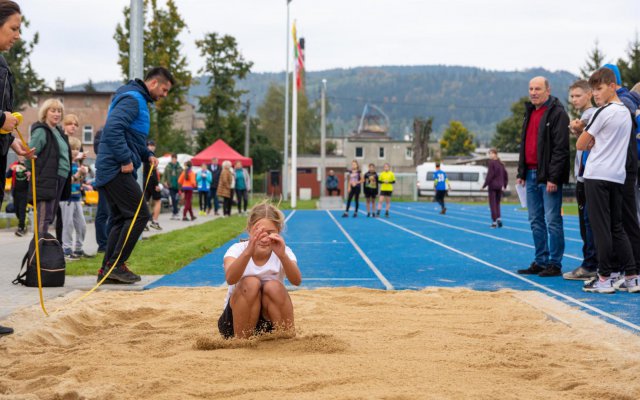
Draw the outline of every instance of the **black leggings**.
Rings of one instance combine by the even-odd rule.
[[[360,185],[356,185],[358,186],[352,186],[349,192],[347,204],[346,208],[346,212],[350,211],[349,210],[352,199],[355,198],[355,213],[357,213],[359,208],[359,198],[361,189]]]
[[[203,191],[199,191],[199,205],[200,211],[205,211],[209,208],[207,206],[208,204],[208,198],[209,192]]]
[[[231,215],[232,199],[231,197],[223,197],[223,215],[229,216]]]
[[[238,212],[240,213],[243,211],[247,212],[247,207],[248,199],[247,190],[245,189],[236,189],[235,191],[237,196],[237,200]],[[243,201],[244,203],[244,207],[242,207]]]

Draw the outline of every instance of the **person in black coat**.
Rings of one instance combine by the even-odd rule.
[[[209,167],[212,174],[212,179],[210,187],[208,205],[208,212],[212,211],[211,210],[211,200],[213,200],[214,215],[219,215],[219,207],[220,209],[219,199],[217,195],[217,190],[220,179],[220,175],[222,170],[217,158],[213,158]]]

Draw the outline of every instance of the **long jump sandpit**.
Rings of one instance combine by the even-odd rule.
[[[298,331],[295,339],[274,335],[246,341],[222,341],[216,327],[226,288],[173,289],[161,288],[142,292],[98,292],[79,304],[47,318],[35,307],[17,312],[4,322],[14,327],[17,334],[0,339],[0,399],[457,399],[601,399],[631,400],[640,398],[640,337],[535,292],[480,292],[468,290],[379,291],[353,288],[306,290],[292,292]],[[50,310],[69,302],[78,292],[48,303]]]

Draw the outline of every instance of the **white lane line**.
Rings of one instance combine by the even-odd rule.
[[[433,220],[431,219],[423,218],[415,216],[401,212],[396,211],[395,214],[402,215],[414,219],[432,223],[438,225],[465,232],[493,239],[528,248],[534,249],[536,248],[532,245],[507,239],[492,235],[487,234],[469,229],[463,228]],[[566,254],[562,255],[567,258],[576,259],[574,260],[582,261],[584,258],[564,253]]]
[[[463,212],[453,209],[447,209],[447,213],[452,213],[451,212],[469,216],[477,216],[478,214]],[[565,230],[579,232],[579,229],[575,228],[566,227],[566,222],[563,217],[563,226]],[[521,224],[529,225],[531,224],[527,221],[520,221],[516,219],[513,219],[510,221]],[[577,225],[572,225],[575,226]]]
[[[285,224],[291,219],[296,212],[298,210],[293,210],[285,219]]]
[[[593,306],[543,285],[512,272],[457,249],[442,243],[401,226],[383,219],[378,219],[378,221],[388,224],[408,233],[446,249],[506,274],[527,283],[531,285],[561,298],[569,302],[577,305],[618,323],[634,330],[640,333],[640,326]]]
[[[338,241],[332,240],[334,241],[287,241],[288,244],[346,244],[347,242],[342,241]]]
[[[400,206],[403,210],[411,212],[411,211],[432,216],[438,215],[439,213],[435,211],[422,210],[415,208],[408,207],[404,207]],[[458,217],[447,215],[446,219],[452,219],[457,220],[474,223],[478,224],[487,225],[485,221],[473,220],[473,219]],[[503,229],[517,231],[530,234],[531,230],[516,228],[507,226],[503,226],[502,230]],[[574,238],[565,237],[565,240],[580,243],[582,243],[582,240],[572,239]],[[513,220],[507,220],[508,223]]]
[[[379,279],[375,278],[304,278],[304,281],[356,281],[376,281]]]
[[[330,212],[329,210],[325,210],[329,216],[342,232],[348,240],[353,246],[365,262],[386,288],[388,290],[393,290],[394,288],[391,284],[382,274],[374,264],[362,250],[353,239],[346,231],[338,222]]]

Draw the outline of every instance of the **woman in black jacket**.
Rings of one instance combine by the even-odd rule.
[[[6,0],[0,0],[0,51],[5,52],[9,50],[20,37],[21,15],[20,7],[15,2]],[[11,113],[13,110],[13,77],[6,61],[2,55],[0,55],[0,127],[6,131],[13,131],[18,121]],[[2,190],[0,190],[0,205],[1,207],[4,195],[5,179],[4,171],[6,170],[7,156],[10,146],[19,155],[26,156],[28,159],[33,157],[34,152],[23,148],[19,140],[15,140],[11,134],[0,134],[0,167],[3,171],[0,175],[0,183]],[[0,326],[0,335],[4,335],[14,333],[11,328]]]

